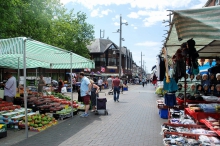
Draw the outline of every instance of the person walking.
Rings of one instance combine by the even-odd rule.
[[[99,77],[98,83],[99,89],[100,87],[100,92],[101,92],[103,81],[101,77]]]
[[[110,75],[107,80],[108,86],[109,89],[112,90],[112,79]]]
[[[120,80],[117,75],[116,77],[113,81],[113,85],[112,83],[113,87],[114,93],[114,101],[117,102],[115,101],[119,102],[120,86]]]
[[[99,86],[96,85],[93,80],[90,80],[91,86],[91,102],[92,108],[91,112],[94,112],[96,109],[96,99],[98,96]]]
[[[121,77],[120,79],[120,84],[121,92],[123,95],[123,81]]]
[[[47,85],[46,84],[44,80],[43,79],[43,75],[41,75],[38,83],[38,93],[41,94],[43,93],[43,86]]]
[[[58,91],[60,94],[63,87],[64,87],[64,83],[62,79],[61,80],[61,76],[59,79],[58,86]]]
[[[142,80],[142,85],[144,88],[145,81],[144,77]]]
[[[72,79],[72,89],[73,87],[72,92],[74,92],[76,91],[76,80],[75,75]]]
[[[85,106],[85,113],[84,113],[79,116],[83,117],[87,117],[89,116],[88,112],[90,107],[90,102],[91,90],[91,86],[92,88],[90,81],[87,77],[84,76],[84,72],[81,72],[79,75],[80,80],[81,79],[80,94]]]
[[[4,89],[4,97],[5,101],[14,103],[14,99],[16,94],[16,78],[13,76],[12,75],[10,72],[6,72],[5,74],[7,81],[4,85],[3,83]]]

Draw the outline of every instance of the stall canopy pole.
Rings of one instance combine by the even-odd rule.
[[[27,109],[27,98],[26,83],[26,38],[24,41],[23,59],[23,68],[24,80],[24,84],[23,82],[24,86],[24,100],[25,114],[25,130],[26,138],[28,138],[28,124]]]
[[[37,67],[36,70],[36,80],[35,78],[36,83],[34,84],[37,84]]]
[[[72,79],[72,51],[70,54],[70,74],[71,72],[70,77],[71,91],[71,115],[73,119],[73,92]]]
[[[19,92],[19,88],[20,76],[20,65],[19,67],[20,61],[20,57],[18,57],[18,85],[17,83],[18,88],[18,92]]]

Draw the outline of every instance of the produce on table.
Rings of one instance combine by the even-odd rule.
[[[13,105],[13,103],[11,103],[4,101],[0,101],[0,111],[7,111],[11,110],[14,111],[15,109],[19,109],[22,107],[19,105]]]
[[[43,114],[39,115],[41,114],[37,114],[37,115],[28,116],[28,126],[36,128],[45,126],[46,125],[50,123],[53,124],[51,123],[57,122],[55,119],[55,118],[50,117]],[[19,121],[19,125],[25,125],[25,118],[23,118],[23,119],[20,123]]]

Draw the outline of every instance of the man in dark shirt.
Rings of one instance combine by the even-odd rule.
[[[117,100],[119,103],[120,86],[120,80],[117,75],[116,77],[112,82],[112,86],[114,90],[114,99],[115,103]]]

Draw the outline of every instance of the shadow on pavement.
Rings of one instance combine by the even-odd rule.
[[[73,118],[67,119],[63,122],[55,126],[51,127],[46,130],[39,133],[27,139],[22,141],[15,144],[13,145],[16,146],[39,146],[56,146],[58,145],[72,136],[76,134],[80,131],[84,129],[86,127],[96,121],[101,121],[100,116],[106,116],[104,115],[95,115],[94,113],[90,113],[89,117],[85,118],[82,118],[78,115],[74,116]],[[81,136],[80,134],[79,137]]]

